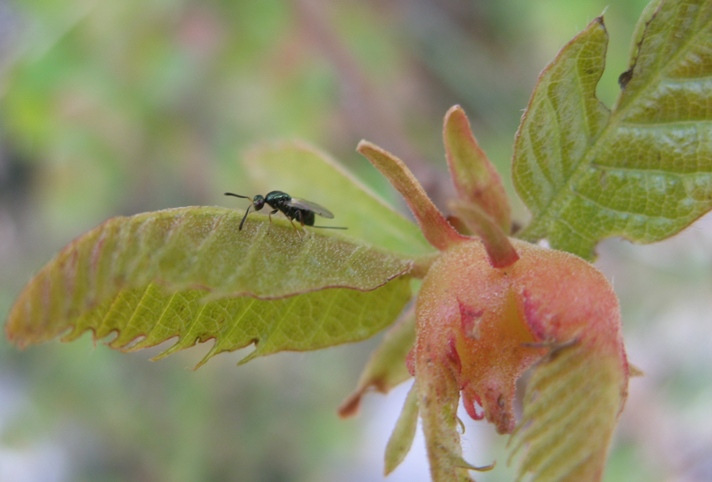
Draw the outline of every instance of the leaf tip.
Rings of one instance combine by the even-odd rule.
[[[343,419],[352,417],[358,414],[362,397],[363,397],[364,391],[363,389],[356,391],[344,400],[338,409],[338,413],[339,417]]]
[[[480,146],[472,131],[470,123],[465,112],[459,105],[455,105],[446,113],[443,125],[443,138],[449,170],[460,201],[466,204],[476,205],[486,213],[505,233],[509,233],[511,229],[511,216],[509,202],[500,176],[497,170]]]
[[[366,157],[389,181],[405,200],[419,225],[423,234],[430,244],[440,250],[445,250],[468,239],[460,234],[448,221],[431,200],[421,185],[403,161],[389,152],[363,139],[357,146],[357,151]]]

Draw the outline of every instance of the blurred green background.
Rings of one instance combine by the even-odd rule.
[[[255,143],[298,137],[320,146],[387,198],[400,201],[354,148],[364,137],[402,156],[441,206],[450,194],[440,138],[442,116],[451,105],[461,103],[470,117],[476,135],[508,183],[512,138],[537,76],[562,45],[605,9],[611,41],[607,72],[598,91],[609,106],[618,94],[616,77],[626,69],[633,26],[647,1],[567,0],[435,1],[314,0],[208,1],[126,0],[122,2],[0,0],[0,314],[4,317],[20,289],[51,256],[74,237],[112,216],[193,204],[234,205],[221,197],[224,191],[256,194],[244,178],[240,158]],[[208,348],[198,347],[152,364],[148,360],[157,350],[123,355],[85,337],[73,344],[50,343],[21,352],[0,338],[0,481],[356,481],[381,479],[383,450],[408,387],[401,387],[388,397],[368,396],[358,418],[340,422],[335,409],[351,389],[374,341],[307,354],[282,354],[236,367],[240,354],[221,355],[196,372],[189,370]],[[621,300],[630,359],[647,374],[631,381],[629,404],[622,417],[606,481],[712,480],[712,315],[712,219],[708,216],[673,240],[644,248],[611,239],[601,245],[599,265],[614,283]],[[478,465],[499,461],[496,471],[477,477],[482,481],[511,480],[501,439],[486,425],[467,422],[464,457]],[[420,438],[413,452],[388,481],[429,480]],[[516,201],[515,218],[524,222],[527,212]]]

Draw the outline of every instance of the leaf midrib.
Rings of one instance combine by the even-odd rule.
[[[573,194],[595,203],[595,200],[589,198],[575,189],[589,167],[595,167],[594,161],[597,157],[598,152],[613,139],[618,128],[627,123],[622,120],[631,109],[638,105],[638,99],[644,98],[657,86],[661,85],[672,65],[676,65],[680,58],[684,56],[699,37],[704,35],[712,19],[694,30],[694,35],[690,36],[688,41],[672,56],[667,61],[662,63],[663,67],[657,70],[646,83],[641,85],[637,91],[629,99],[623,109],[619,107],[623,95],[626,90],[622,90],[612,111],[599,100],[594,91],[594,98],[605,107],[608,114],[608,120],[598,136],[593,137],[589,146],[574,170],[555,193],[550,202],[540,210],[540,214],[518,233],[518,237],[530,241],[536,241],[548,231],[547,227],[550,223],[563,221],[557,218]],[[591,238],[567,223],[570,229],[586,239]],[[623,212],[609,207],[607,209],[613,212]],[[634,171],[644,171],[639,168]]]

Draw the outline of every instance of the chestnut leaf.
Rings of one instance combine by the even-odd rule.
[[[22,346],[63,335],[65,340],[73,340],[89,329],[98,340],[116,332],[109,346],[124,350],[147,348],[177,336],[178,340],[165,354],[214,338],[215,344],[203,361],[222,351],[230,351],[255,343],[257,347],[248,358],[284,350],[309,350],[367,338],[394,321],[411,296],[408,273],[413,261],[324,230],[295,229],[284,219],[269,222],[266,216],[254,215],[240,232],[238,228],[243,212],[220,207],[188,207],[113,218],[71,242],[32,279],[19,296],[10,313],[6,329],[9,339]]]
[[[661,240],[676,234],[712,208],[712,52],[712,4],[706,0],[657,0],[650,5],[638,25],[630,67],[620,78],[621,95],[611,111],[596,98],[596,88],[604,68],[608,37],[602,18],[597,18],[566,46],[540,76],[517,133],[513,163],[513,178],[518,192],[532,213],[532,220],[517,236],[530,241],[547,238],[552,247],[571,252],[587,259],[593,259],[595,245],[605,237],[620,236],[635,242],[648,243]]]

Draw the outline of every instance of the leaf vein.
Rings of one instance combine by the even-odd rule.
[[[143,290],[140,297],[134,305],[131,314],[128,318],[123,327],[120,328],[120,332],[117,340],[121,337],[121,333],[130,333],[132,328],[134,324],[140,321],[138,315],[141,309],[144,305],[143,303],[149,295],[152,285],[148,284]],[[129,343],[132,340],[128,340]]]

